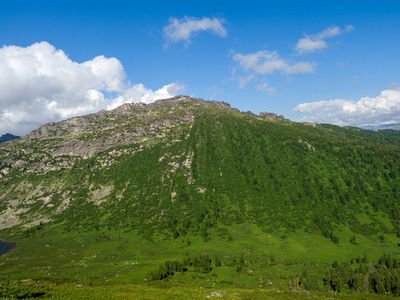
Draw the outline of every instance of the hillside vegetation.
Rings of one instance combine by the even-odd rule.
[[[345,293],[367,292],[398,295],[400,286],[398,263],[400,240],[399,200],[400,192],[400,134],[392,129],[374,132],[351,127],[341,127],[325,124],[301,124],[270,114],[241,113],[225,103],[205,101],[182,96],[146,105],[125,105],[115,110],[44,125],[24,138],[3,143],[0,147],[0,239],[18,243],[18,247],[0,259],[2,277],[11,287],[18,280],[39,278],[67,283],[75,280],[87,283],[137,284],[141,287],[175,286],[215,288],[247,288],[250,294],[259,289],[265,292],[292,291],[318,293],[340,292]]]

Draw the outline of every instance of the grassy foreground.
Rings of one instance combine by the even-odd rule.
[[[38,281],[27,280],[23,281],[0,281],[0,292],[4,299],[42,298],[53,299],[158,299],[264,299],[369,299],[394,299],[388,296],[357,293],[349,294],[336,294],[332,292],[311,292],[291,289],[279,290],[253,289],[213,289],[198,287],[178,286],[174,286],[166,284],[155,286],[147,286],[127,284],[99,285],[87,285],[74,283],[64,284],[57,284],[44,281]]]
[[[13,235],[3,236],[5,240],[16,241],[20,245],[10,253],[0,258],[0,272],[3,278],[18,280],[30,278],[63,278],[122,283],[145,284],[149,273],[156,270],[168,260],[183,260],[187,257],[208,254],[212,260],[212,272],[203,273],[189,272],[171,278],[178,284],[213,287],[214,281],[218,287],[258,288],[262,277],[264,281],[263,286],[270,280],[272,286],[280,287],[280,282],[292,280],[306,271],[321,279],[335,259],[340,262],[366,255],[369,261],[374,262],[385,253],[391,253],[397,257],[399,251],[395,236],[387,235],[384,242],[380,243],[357,234],[357,244],[351,244],[349,240],[351,236],[344,226],[338,233],[343,243],[335,244],[328,238],[319,235],[302,232],[283,235],[262,232],[258,227],[252,224],[238,224],[228,227],[233,240],[228,241],[225,236],[219,236],[217,231],[211,235],[212,239],[206,243],[200,236],[188,235],[184,238],[173,239],[155,235],[151,241],[145,239],[134,231],[129,232],[115,231],[76,232],[64,233],[57,227],[50,228],[43,232],[38,232],[33,236],[28,237]],[[242,255],[244,260],[243,269],[239,273],[235,268]],[[221,262],[222,266],[216,268],[215,263],[216,256]]]
[[[53,299],[198,299],[219,298],[218,295],[225,299],[385,299],[385,294],[357,293],[345,283],[337,294],[329,286],[322,283],[334,260],[346,262],[358,257],[367,257],[366,266],[371,262],[375,263],[383,253],[392,253],[396,258],[399,251],[395,236],[388,234],[383,242],[377,242],[360,235],[356,236],[357,244],[349,243],[351,235],[344,227],[337,232],[342,242],[336,245],[328,238],[322,236],[303,232],[284,235],[264,232],[253,224],[236,224],[229,227],[233,239],[229,241],[223,236],[219,236],[218,231],[212,232],[210,241],[204,242],[201,236],[188,235],[184,238],[173,239],[160,235],[154,235],[151,241],[145,239],[134,231],[126,232],[104,231],[63,233],[57,226],[43,229],[27,237],[9,231],[3,238],[17,242],[19,246],[10,253],[0,258],[0,297],[13,298],[41,297]],[[209,255],[210,263],[206,268],[187,265],[188,271],[178,272],[162,280],[152,280],[150,274],[155,273],[168,261],[181,261]],[[354,263],[349,267],[356,270],[360,264]],[[359,290],[362,290],[362,284],[367,277],[364,273]]]

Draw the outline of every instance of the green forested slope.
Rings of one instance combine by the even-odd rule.
[[[256,224],[267,231],[295,232],[301,230],[322,235],[334,230],[341,224],[351,227],[352,232],[370,236],[392,233],[397,233],[398,229],[399,156],[397,139],[383,132],[370,132],[354,128],[341,128],[328,125],[313,127],[288,121],[270,122],[255,119],[236,113],[210,109],[199,111],[194,125],[181,128],[182,132],[175,143],[169,146],[160,142],[132,155],[118,157],[118,162],[107,168],[99,168],[98,156],[82,161],[65,174],[73,186],[79,187],[75,190],[77,205],[61,216],[74,226],[83,225],[110,226],[114,228],[138,228],[151,237],[151,232],[159,231],[176,236],[183,235],[188,231],[201,231],[205,236],[211,227],[225,226],[247,222]],[[98,207],[85,199],[89,198],[90,191],[105,185],[110,185],[114,187],[107,200]],[[386,214],[390,223],[377,220],[373,215],[378,212]]]

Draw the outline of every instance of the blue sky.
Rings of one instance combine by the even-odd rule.
[[[400,122],[400,77],[400,5],[395,1],[258,1],[147,1],[23,1],[0,1],[0,108],[0,135],[8,132],[23,135],[45,123],[114,107],[125,102],[150,102],[164,97],[182,94],[227,102],[243,111],[266,111],[281,114],[292,120],[334,123],[340,125],[374,125]]]

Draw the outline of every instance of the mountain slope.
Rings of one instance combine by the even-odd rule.
[[[52,268],[71,266],[71,260],[98,267],[110,260],[100,257],[111,251],[117,264],[131,257],[140,257],[143,270],[152,270],[150,261],[158,263],[170,258],[180,258],[186,253],[212,253],[216,255],[238,255],[244,251],[248,259],[265,260],[265,256],[279,253],[281,261],[292,261],[293,266],[307,261],[327,263],[334,259],[349,259],[359,254],[367,254],[376,259],[384,250],[397,254],[400,233],[399,208],[399,133],[392,131],[373,132],[350,127],[345,128],[324,124],[300,124],[269,114],[254,115],[237,111],[226,104],[181,96],[147,105],[125,105],[116,109],[45,125],[24,138],[0,146],[0,191],[0,214],[1,238],[16,240],[22,245],[55,245],[79,256],[73,259],[66,252],[60,262],[52,264]],[[46,264],[35,254],[29,254],[32,262],[21,263],[24,250],[21,246],[12,253],[14,263],[4,265],[10,270],[21,270],[22,266],[33,272],[34,264]],[[88,250],[76,247],[81,244],[92,248]],[[49,260],[60,250],[53,250]],[[143,272],[136,276],[143,279]]]
[[[342,223],[361,233],[364,227],[377,233],[385,229],[372,219],[362,222],[358,220],[355,213],[366,213],[380,210],[397,217],[398,178],[398,147],[394,139],[384,133],[374,133],[352,128],[341,128],[328,125],[309,126],[284,120],[272,122],[246,115],[231,109],[222,109],[213,103],[204,102],[206,106],[186,97],[182,102],[143,108],[139,105],[124,106],[114,111],[100,113],[43,126],[12,146],[1,148],[3,158],[1,171],[4,181],[3,206],[13,200],[15,211],[23,211],[23,219],[37,222],[39,215],[42,222],[65,219],[74,209],[89,210],[102,226],[109,223],[102,210],[108,211],[109,219],[115,221],[115,216],[109,211],[125,211],[114,226],[133,226],[157,228],[175,220],[162,221],[166,219],[180,219],[170,228],[173,234],[189,229],[180,215],[186,213],[189,224],[197,218],[196,228],[203,224],[208,228],[212,222],[227,224],[249,221],[271,229],[294,230],[305,229],[314,233],[332,231],[336,225]],[[76,225],[85,222],[80,213],[70,222]],[[164,217],[151,222],[152,218],[162,212]],[[80,204],[71,207],[75,200]],[[12,218],[22,219],[13,213]],[[27,192],[30,197],[23,199]],[[128,110],[133,107],[134,114]]]

